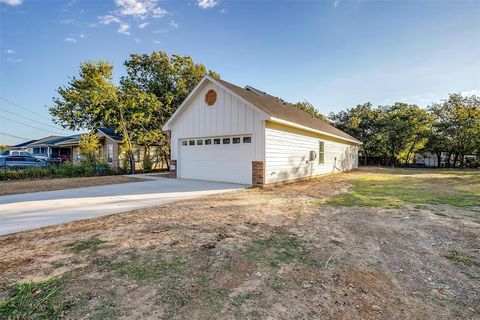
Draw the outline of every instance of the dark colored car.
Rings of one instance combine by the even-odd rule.
[[[47,162],[36,158],[32,156],[0,156],[0,170],[11,169],[20,169],[30,167],[47,167]]]

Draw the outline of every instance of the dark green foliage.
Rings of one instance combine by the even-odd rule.
[[[41,167],[36,167],[14,170],[0,171],[0,180],[14,180],[29,179],[52,178],[64,178],[85,177],[101,175],[109,175],[116,174],[113,168],[112,168],[103,162],[94,163],[85,161],[77,164],[66,162],[59,166],[53,165],[45,168]]]
[[[320,119],[324,121],[327,121],[327,118],[319,112],[318,111],[312,104],[305,100],[305,101],[294,104],[294,106],[308,113],[314,117]]]
[[[398,102],[392,105],[382,106],[374,108],[369,102],[347,110],[329,114],[329,118],[336,127],[362,141],[361,151],[364,158],[381,158],[389,160],[381,163],[391,165],[412,163],[416,152],[431,152],[437,159],[443,156],[446,166],[465,166],[463,155],[476,155],[480,159],[480,98],[476,96],[465,97],[460,94],[451,94],[445,101],[431,105],[426,110],[417,106]],[[467,165],[474,167],[480,163],[474,160]]]

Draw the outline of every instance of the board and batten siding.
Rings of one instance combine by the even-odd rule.
[[[265,184],[305,178],[312,176],[349,170],[358,167],[358,146],[349,143],[342,140],[290,127],[267,121],[265,131]],[[319,150],[319,141],[324,141],[324,164],[319,164],[318,154]],[[317,157],[314,161],[309,161],[310,155],[310,151],[316,151]]]
[[[196,138],[210,138],[226,136],[247,135],[251,135],[254,146],[254,160],[263,160],[263,146],[264,132],[262,115],[257,111],[242,101],[219,86],[209,81],[205,81],[203,85],[184,107],[182,111],[171,125],[171,154],[172,159],[178,159],[179,155],[179,143],[180,139]],[[213,88],[217,94],[217,100],[213,106],[207,106],[204,99],[206,92]]]

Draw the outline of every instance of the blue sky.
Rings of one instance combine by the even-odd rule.
[[[307,1],[228,1],[218,0],[164,1],[145,0],[65,1],[0,0],[0,107],[0,144],[14,144],[23,140],[12,137],[35,138],[62,132],[50,121],[47,109],[57,87],[65,85],[70,77],[77,74],[80,63],[87,60],[106,60],[114,63],[116,80],[124,73],[122,63],[132,53],[149,53],[154,50],[163,50],[170,54],[190,55],[195,60],[218,72],[226,80],[242,86],[248,84],[292,102],[309,100],[323,115],[369,101],[376,105],[403,101],[424,106],[447,97],[451,92],[480,93],[480,1],[347,1],[343,0]]]

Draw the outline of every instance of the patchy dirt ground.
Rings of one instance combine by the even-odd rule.
[[[32,180],[10,181],[4,181],[0,182],[0,196],[25,193],[47,191],[94,186],[134,182],[145,181],[144,179],[134,178],[122,176],[99,176],[97,177],[65,178],[59,179],[46,179]]]
[[[375,169],[369,168],[266,189],[252,189],[177,203],[0,237],[0,317],[30,314],[26,318],[42,315],[47,318],[63,317],[70,319],[412,319],[472,319],[480,317],[480,195],[475,204],[480,172],[423,171]],[[459,200],[456,205],[435,203],[437,198],[426,198],[423,204],[417,195],[411,204],[404,192],[397,207],[379,205],[381,195],[369,193],[376,200],[361,206],[343,199],[346,194],[358,194],[358,181],[380,182],[370,177],[414,179],[430,190],[458,189],[458,198],[467,197],[466,206]],[[359,194],[363,202],[367,196]]]

